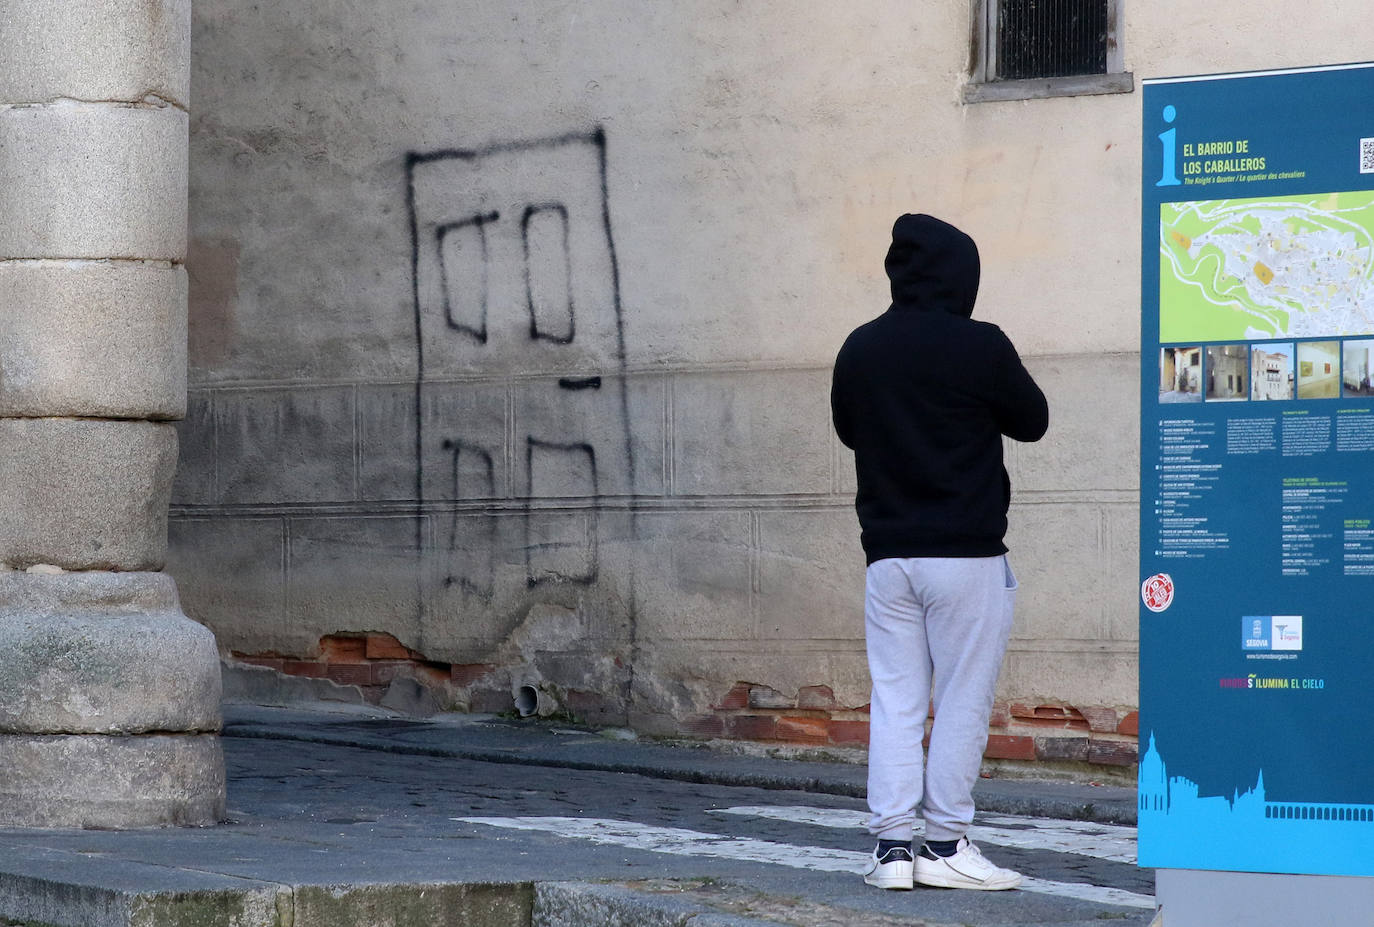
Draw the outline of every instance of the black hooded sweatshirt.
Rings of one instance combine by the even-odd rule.
[[[851,332],[835,362],[831,395],[833,419],[840,440],[855,452],[857,479],[856,505],[868,564],[884,558],[995,556],[1004,553],[1011,485],[1002,462],[1002,434],[1020,441],[1037,441],[1049,425],[1046,398],[1024,367],[1008,337],[994,324],[970,319],[980,279],[979,253],[972,239],[954,227],[930,216],[909,214],[897,219],[885,265],[891,281],[892,305],[884,314]]]

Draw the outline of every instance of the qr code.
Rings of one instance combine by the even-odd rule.
[[[1364,138],[1360,140],[1360,173],[1364,174],[1369,173],[1374,173],[1374,138]]]

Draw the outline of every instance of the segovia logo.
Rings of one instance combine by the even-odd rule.
[[[1176,175],[1177,135],[1177,128],[1170,128],[1156,136],[1161,141],[1163,162],[1160,180],[1156,182],[1157,187],[1181,185],[1182,181]],[[1172,125],[1177,115],[1176,107],[1170,104],[1164,107],[1162,113],[1163,120],[1167,124]]]
[[[1242,649],[1249,651],[1303,651],[1303,617],[1299,615],[1278,615],[1276,616],[1242,616]]]

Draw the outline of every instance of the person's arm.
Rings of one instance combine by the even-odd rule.
[[[842,369],[845,365],[845,349],[841,348],[833,369],[830,399],[833,425],[840,440],[846,447],[853,448],[853,437],[847,404],[844,396],[846,377]]]
[[[992,403],[995,418],[1001,433],[1017,441],[1028,442],[1038,441],[1048,429],[1048,406],[1044,394],[1024,366],[1014,347],[1005,334],[997,330],[998,354],[995,363]]]

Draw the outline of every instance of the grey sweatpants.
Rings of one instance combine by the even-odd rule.
[[[917,806],[923,810],[925,840],[955,840],[965,835],[973,817],[972,787],[977,778],[987,738],[994,688],[1011,629],[1016,580],[1005,556],[979,558],[910,558],[877,560],[867,569],[865,615],[867,652],[872,684],[868,784],[869,830],[882,839],[911,840]],[[924,725],[930,708],[935,709],[927,764],[923,763]]]

